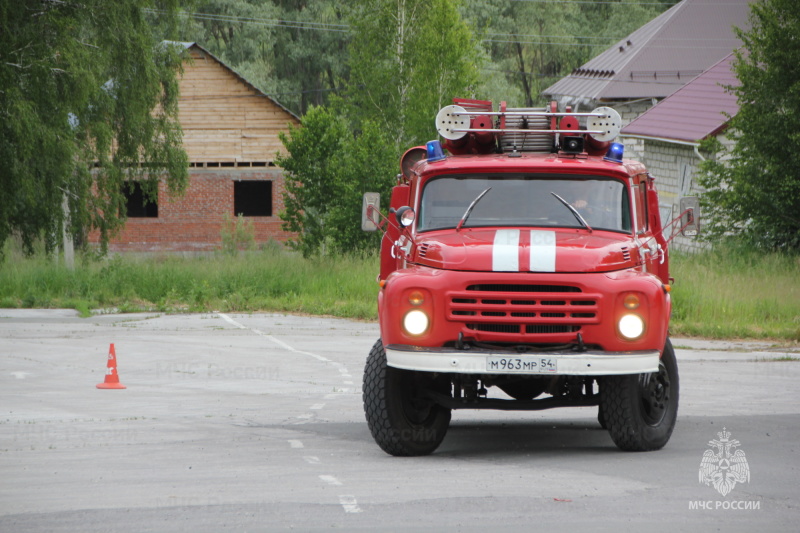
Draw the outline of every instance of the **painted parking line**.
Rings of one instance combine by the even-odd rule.
[[[296,349],[283,341],[254,328],[250,328],[223,313],[217,313],[219,317],[237,328],[248,330],[291,352],[312,357],[319,361],[331,364],[338,369],[344,385],[353,385],[352,377],[345,365],[317,354]],[[363,513],[354,495],[339,495],[339,502],[346,513]],[[342,482],[332,475],[318,475],[319,479],[330,486],[343,486]],[[334,388],[335,394],[326,394],[323,399],[333,399],[338,398],[340,394],[350,392],[351,388]],[[307,423],[315,416],[311,412],[296,417],[294,425]],[[313,465],[321,464],[320,458],[316,456],[303,456],[303,460],[307,463]],[[292,449],[300,449],[304,448],[303,442],[299,440],[287,440]],[[315,403],[308,408],[313,411],[323,410],[325,403]]]
[[[223,313],[217,313],[218,316],[229,323],[241,329],[247,329],[263,337],[277,345],[291,352],[309,356],[323,362],[332,362],[331,360],[323,356],[309,352],[298,350],[282,341],[257,329],[248,327],[242,324]]]
[[[321,475],[320,474],[319,479],[328,484],[334,486],[341,486],[342,482],[337,479],[336,477],[329,475]]]
[[[360,513],[364,511],[359,507],[355,496],[351,495],[340,495],[339,498],[340,503],[344,509],[348,513]]]

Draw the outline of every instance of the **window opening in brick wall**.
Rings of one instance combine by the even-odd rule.
[[[262,180],[257,181],[253,180],[246,180],[244,181],[234,181],[234,215],[251,216],[272,216],[272,181]]]
[[[158,218],[158,202],[146,196],[141,183],[137,181],[128,181],[122,186],[122,191],[125,196],[126,212],[128,218]]]

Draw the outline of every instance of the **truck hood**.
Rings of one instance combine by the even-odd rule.
[[[636,266],[639,251],[633,250],[630,235],[595,230],[591,233],[582,229],[561,229],[549,230],[524,228],[516,229],[506,228],[498,229],[476,228],[458,231],[432,232],[417,236],[417,244],[414,251],[414,260],[418,264],[440,269],[468,271],[539,272],[608,272]]]

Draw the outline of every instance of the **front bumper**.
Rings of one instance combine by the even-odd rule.
[[[409,370],[431,372],[465,374],[543,375],[572,375],[593,376],[649,373],[658,371],[660,355],[659,351],[635,351],[623,352],[589,351],[582,352],[566,351],[533,352],[521,353],[507,351],[472,348],[468,350],[459,350],[452,348],[436,348],[401,345],[387,345],[385,349],[388,365],[395,368]],[[504,358],[509,364],[507,369],[497,365],[497,360],[489,358]],[[549,360],[547,365],[541,365],[543,359]]]

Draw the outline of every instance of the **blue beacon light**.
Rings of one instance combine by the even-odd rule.
[[[430,163],[439,161],[445,159],[445,156],[441,144],[439,140],[433,140],[427,142],[426,146],[427,154],[427,161]]]
[[[606,154],[603,159],[611,162],[618,163],[622,163],[622,161],[624,150],[624,145],[621,143],[612,143],[608,149]]]

